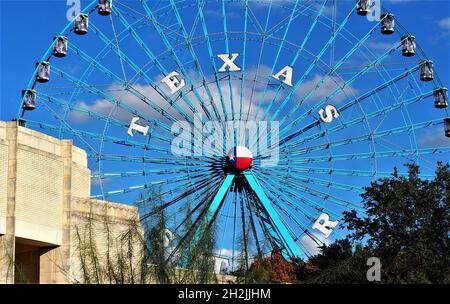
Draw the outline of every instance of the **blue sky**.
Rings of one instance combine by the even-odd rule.
[[[66,15],[68,7],[65,0],[42,1],[38,0],[27,1],[23,0],[0,0],[0,7],[1,16],[0,21],[1,32],[0,41],[0,55],[1,63],[0,86],[1,97],[0,110],[0,119],[9,120],[17,115],[17,109],[20,97],[20,92],[27,83],[34,70],[34,63],[47,49],[53,36],[61,30],[67,23]],[[448,84],[450,79],[450,58],[449,53],[450,35],[450,5],[448,1],[441,1],[429,0],[425,1],[405,0],[384,0],[383,5],[390,10],[397,13],[402,24],[420,41],[428,56],[434,60],[443,82]],[[91,2],[85,0],[80,2],[82,7]]]

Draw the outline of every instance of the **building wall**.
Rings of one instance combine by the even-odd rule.
[[[72,145],[71,140],[59,140],[36,131],[19,126],[14,122],[0,122],[0,283],[26,282],[55,283],[67,283],[79,281],[80,277],[77,249],[76,231],[82,230],[93,217],[97,244],[101,253],[105,252],[102,225],[107,222],[114,237],[129,228],[129,220],[138,218],[137,209],[126,205],[90,199],[90,171],[87,166],[86,152]],[[11,267],[11,262],[15,263],[15,267]],[[139,233],[143,232],[139,226]]]
[[[0,235],[5,234],[6,228],[6,217],[7,195],[6,189],[7,187],[7,182],[8,160],[8,151],[6,139],[6,132],[5,128],[0,128]]]

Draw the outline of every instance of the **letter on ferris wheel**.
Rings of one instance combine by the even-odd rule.
[[[280,76],[281,76],[285,79],[282,82],[292,87],[293,86],[292,82],[293,68],[290,66],[286,66],[277,73],[271,76],[274,78],[278,80],[280,80]]]
[[[173,71],[161,80],[161,82],[165,83],[169,88],[171,92],[171,94],[174,94],[175,93],[184,87],[185,85],[186,84],[184,79],[181,79],[181,80],[176,77],[180,75],[178,72],[174,71]]]
[[[224,63],[220,69],[217,71],[222,72],[226,72],[228,66],[228,71],[231,72],[239,71],[241,70],[234,62],[236,58],[241,54],[238,53],[232,53],[230,58],[229,54],[222,54],[216,55],[224,61]]]
[[[313,229],[317,229],[318,230],[324,234],[327,239],[332,232],[334,227],[336,227],[338,223],[338,221],[332,221],[329,219],[329,215],[325,213],[322,213],[312,226]]]

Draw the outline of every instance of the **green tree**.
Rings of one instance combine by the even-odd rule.
[[[300,281],[304,282],[327,283],[341,282],[346,283],[367,283],[365,276],[367,269],[366,262],[368,257],[378,257],[381,262],[381,283],[450,283],[450,174],[449,165],[438,164],[435,178],[431,180],[421,180],[419,166],[412,164],[407,165],[408,169],[408,176],[400,176],[395,168],[392,177],[380,179],[371,183],[362,195],[366,211],[363,216],[354,211],[345,212],[344,221],[347,228],[352,232],[345,240],[339,241],[328,247],[322,247],[323,252],[319,255],[310,259],[308,263],[300,263],[297,274]]]

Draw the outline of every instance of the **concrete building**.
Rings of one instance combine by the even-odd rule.
[[[90,199],[90,171],[87,167],[87,159],[85,151],[74,146],[71,140],[60,140],[20,126],[15,122],[0,122],[0,283],[18,283],[22,282],[39,283],[68,283],[77,281],[79,262],[76,255],[77,248],[74,241],[78,228],[93,218],[96,223],[106,220],[115,234],[127,229],[129,221],[138,218],[137,208],[126,205]]]

